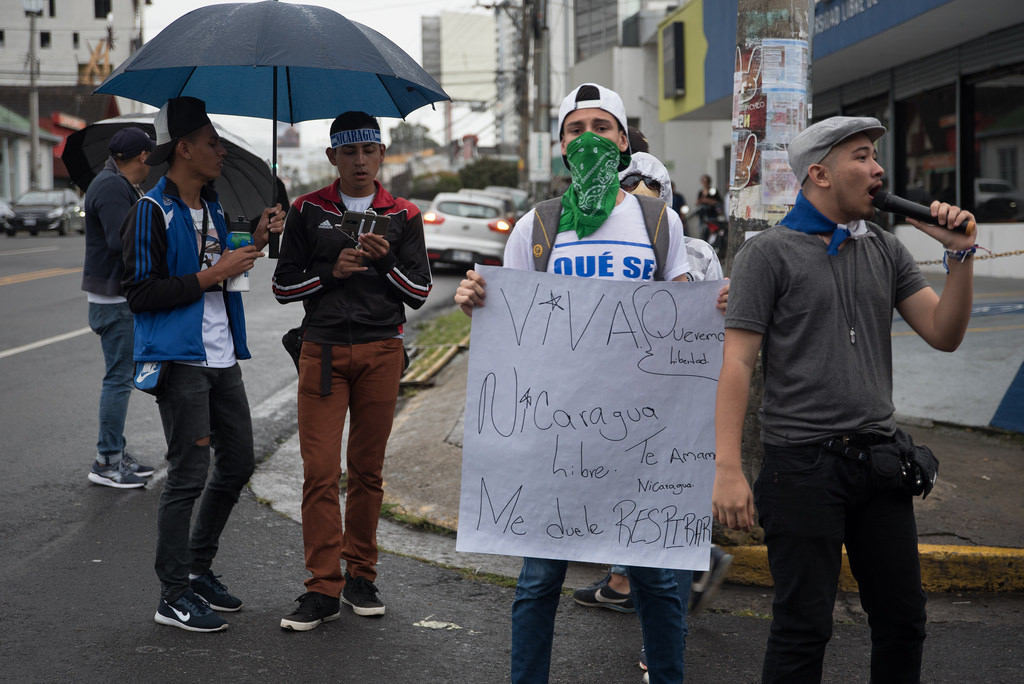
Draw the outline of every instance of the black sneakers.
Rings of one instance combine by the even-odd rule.
[[[281,628],[297,631],[307,631],[312,629],[324,622],[340,618],[340,606],[338,598],[315,592],[308,592],[295,599],[300,604],[293,612],[282,619],[280,623]]]
[[[219,575],[215,575],[209,568],[204,574],[189,581],[193,592],[206,601],[215,611],[232,612],[240,610],[242,606],[242,601],[228,592],[227,588],[219,581]]]
[[[733,556],[712,543],[709,570],[703,571],[694,571],[688,615],[695,616],[707,608],[711,600],[720,588],[733,561]]]
[[[599,607],[606,608],[620,612],[630,613],[635,612],[631,595],[620,593],[610,588],[608,584],[611,575],[610,573],[601,580],[593,585],[575,590],[573,594],[574,601],[581,605],[589,607]]]
[[[352,577],[346,570],[345,575],[346,583],[342,592],[341,601],[350,606],[356,615],[366,616],[384,615],[386,606],[375,596],[379,593],[374,583],[362,577]]]
[[[226,630],[228,626],[227,622],[213,611],[207,603],[191,591],[187,591],[184,595],[172,602],[161,599],[154,617],[156,623],[177,627],[188,631],[199,632],[210,632]]]

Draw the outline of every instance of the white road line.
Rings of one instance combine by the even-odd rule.
[[[5,256],[29,254],[35,253],[57,251],[60,247],[44,247],[40,248],[29,248],[7,251],[0,251],[0,256]]]
[[[0,352],[0,359],[4,358],[66,340],[92,332],[91,328],[84,327],[79,329],[10,349]]]

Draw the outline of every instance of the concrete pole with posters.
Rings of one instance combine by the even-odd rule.
[[[39,98],[37,79],[39,68],[36,53],[36,45],[38,37],[36,21],[43,13],[42,0],[24,0],[25,13],[29,18],[30,23],[29,42],[29,65],[30,80],[29,103],[30,143],[29,168],[29,189],[39,189],[41,180],[40,163],[39,106]]]
[[[733,257],[749,231],[761,231],[779,222],[793,205],[800,186],[788,164],[788,144],[793,137],[805,128],[810,117],[810,79],[814,0],[738,0],[737,38],[735,60],[729,195],[729,233],[725,272],[730,273]],[[743,449],[745,474],[752,483],[760,468],[763,455],[757,412],[760,406],[763,384],[760,369],[755,369],[752,379],[750,403],[744,426]]]

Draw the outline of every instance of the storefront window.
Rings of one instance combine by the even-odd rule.
[[[896,193],[918,203],[927,204],[934,200],[956,203],[956,109],[955,88],[951,85],[916,95],[898,103],[897,108],[903,151],[902,169],[895,169]],[[897,166],[901,165],[898,153]]]
[[[975,122],[974,168],[976,173],[973,183],[975,213],[980,221],[1014,220],[1024,214],[1024,195],[1020,192],[1023,170],[1024,151],[1024,64],[1011,71],[981,80],[974,84]]]

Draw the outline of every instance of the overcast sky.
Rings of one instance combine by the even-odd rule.
[[[377,30],[401,47],[418,62],[422,63],[421,44],[421,17],[437,15],[444,11],[470,11],[477,3],[473,0],[378,0],[359,2],[352,0],[311,0],[305,3],[331,8],[347,17]],[[143,34],[147,40],[179,17],[199,7],[222,3],[229,0],[152,0],[152,4],[143,6]],[[217,117],[226,126],[249,141],[258,152],[269,157],[271,147],[270,124],[268,120],[237,117]],[[437,142],[443,142],[444,107],[439,103],[435,112],[426,106],[409,115],[407,121],[428,126]],[[298,124],[303,147],[326,147],[330,121],[312,121]],[[400,119],[381,119],[381,127],[385,132],[396,124]]]

